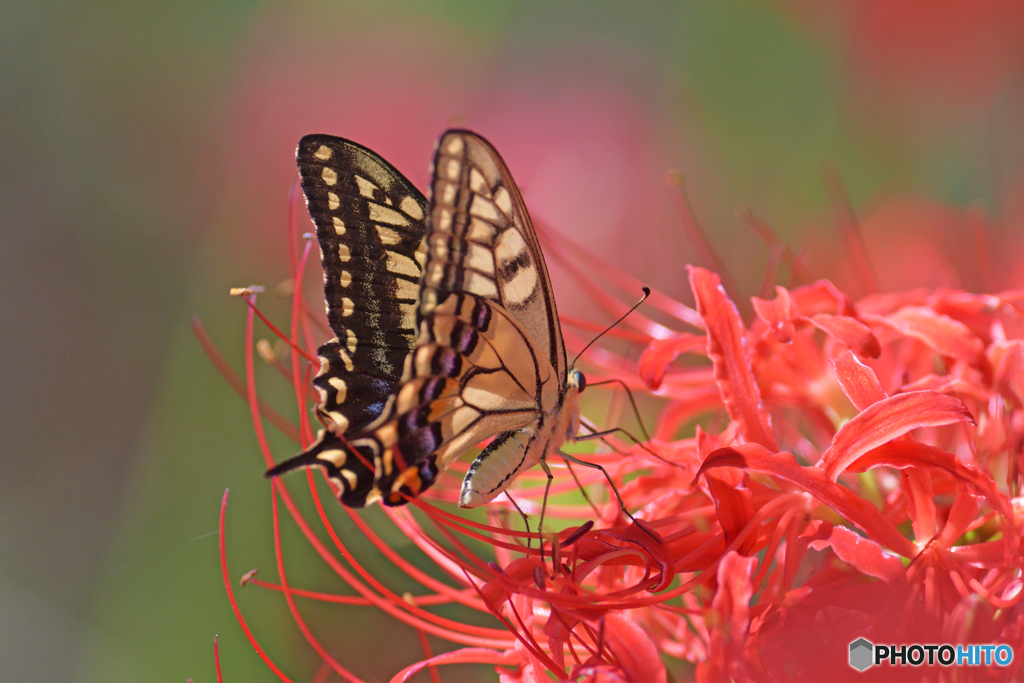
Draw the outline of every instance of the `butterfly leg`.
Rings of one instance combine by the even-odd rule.
[[[569,463],[573,463],[590,468],[600,470],[608,482],[619,503],[621,510],[630,520],[635,522],[633,515],[628,511],[620,494],[612,479],[603,466],[597,464],[584,461],[559,450],[558,454]]]
[[[567,468],[577,485],[582,495],[595,513],[598,518],[600,517],[600,513],[596,506],[591,499],[575,472],[570,462],[566,461]]]
[[[684,466],[666,459],[654,451],[626,430],[620,427],[614,428],[602,431],[593,431],[589,434],[579,435],[574,440],[581,441],[603,438],[617,432],[626,436],[642,449],[660,461],[675,467],[683,468]],[[587,422],[581,420],[585,427],[594,430],[593,426]],[[606,441],[606,445],[619,452]]]
[[[662,542],[662,540],[651,531],[643,524],[638,524],[638,520],[628,511],[618,490],[607,471],[601,466],[595,463],[590,463],[574,457],[559,450],[558,453],[568,463],[572,463],[591,468],[600,470],[608,482],[619,503],[621,510],[631,521],[642,529],[647,534],[657,541]]]
[[[505,495],[508,500],[517,511],[523,520],[527,534],[530,534],[530,527],[527,514],[526,514],[506,490]],[[532,537],[528,535],[527,538],[527,546],[529,549],[532,545]]]
[[[647,441],[651,440],[650,435],[641,417],[635,400],[631,390],[622,379],[610,379],[604,381],[589,383],[586,385],[590,388],[613,383],[619,384],[625,390],[640,428]]]
[[[554,477],[546,461],[545,457],[541,457],[539,464],[547,477],[538,526],[538,533],[540,544],[541,567],[544,563],[544,520],[550,488]],[[557,542],[557,535],[553,542]],[[553,573],[558,569],[553,568]]]

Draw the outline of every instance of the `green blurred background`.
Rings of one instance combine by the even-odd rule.
[[[233,579],[255,566],[274,579],[269,489],[245,405],[218,375],[194,339],[188,319],[199,314],[231,363],[241,369],[244,307],[227,288],[256,282],[272,286],[287,276],[285,225],[295,143],[304,133],[326,132],[356,139],[390,160],[423,188],[434,138],[451,122],[477,129],[501,149],[536,217],[670,294],[688,300],[683,264],[697,257],[682,233],[663,179],[666,169],[679,168],[708,238],[746,294],[759,292],[768,251],[733,214],[747,204],[798,249],[809,244],[823,272],[841,260],[819,170],[826,159],[837,165],[866,228],[869,246],[881,262],[907,259],[906,249],[970,245],[963,208],[979,200],[1009,254],[1020,254],[1024,179],[1024,19],[1020,2],[932,0],[646,2],[449,2],[11,2],[0,5],[0,226],[4,346],[0,520],[0,681],[214,681],[212,638],[219,633],[226,681],[276,681],[244,640],[220,584],[216,530],[221,492],[231,487],[227,534]],[[309,618],[334,654],[367,680],[382,680],[421,656],[414,634],[368,609],[309,606]],[[318,664],[277,595],[249,587],[238,593],[244,611],[262,642],[295,681],[310,680]],[[290,530],[285,540],[295,583],[334,591],[339,587]],[[562,313],[592,318],[589,302],[557,268],[553,275]],[[268,398],[288,412],[288,387],[264,368],[259,373]],[[1000,284],[1022,286],[1019,257],[1000,264]],[[492,679],[486,668],[445,672],[444,680]],[[984,273],[966,264],[951,281],[975,287]],[[277,459],[293,454],[295,446],[272,434]],[[286,306],[267,296],[267,312],[283,322]],[[936,235],[921,227],[937,220],[946,232]],[[916,242],[896,239],[904,222]]]

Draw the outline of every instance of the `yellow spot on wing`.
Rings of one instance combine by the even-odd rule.
[[[466,273],[464,281],[466,290],[470,292],[489,299],[497,299],[497,289],[494,281],[489,278],[478,273],[470,271]]]
[[[465,234],[465,239],[483,244],[487,246],[491,246],[497,231],[492,224],[478,218],[473,218],[470,222],[467,230]]]
[[[386,266],[388,271],[412,277],[419,277],[420,273],[419,268],[414,260],[401,254],[391,251],[387,251],[387,262]]]
[[[469,242],[464,262],[464,266],[470,268],[492,275],[494,274],[494,260],[492,251],[476,243]]]
[[[330,210],[336,210],[340,206],[340,202],[339,198],[336,194],[328,192],[328,205]]]
[[[332,186],[336,184],[338,176],[336,172],[332,169],[328,167],[324,167],[322,171],[322,179],[327,185]]]
[[[346,231],[344,223],[341,219],[337,217],[332,217],[334,229],[337,235],[344,235]]]
[[[414,257],[421,268],[425,266],[427,260],[428,250],[426,240],[423,240],[417,248]]]
[[[474,168],[472,168],[470,172],[470,179],[469,177],[470,188],[475,192],[484,195],[490,195],[490,190],[483,175],[479,171]]]
[[[386,223],[399,226],[406,226],[410,225],[410,221],[403,215],[394,209],[374,203],[369,203],[369,218],[373,221]]]
[[[347,488],[350,490],[354,490],[357,484],[358,480],[356,474],[351,471],[347,469],[341,469],[340,473],[347,483]]]
[[[354,308],[354,302],[346,297],[342,299],[342,314],[346,317],[352,315]]]
[[[470,214],[495,222],[500,221],[500,215],[494,203],[488,199],[480,195],[475,195],[469,210]]]
[[[414,329],[415,325],[415,320],[416,304],[410,304],[399,304],[399,308],[402,316],[402,327],[406,329]]]
[[[442,209],[440,210],[436,227],[439,231],[451,232],[452,212],[448,209]]]
[[[494,194],[494,199],[495,203],[498,207],[506,216],[511,217],[512,213],[512,203],[510,195],[508,191],[505,187],[499,187]]]
[[[330,148],[324,145],[321,145],[314,154],[315,157],[323,161],[328,160],[332,156],[333,152]]]
[[[382,243],[386,245],[396,245],[401,241],[401,237],[398,232],[389,228],[378,225],[375,226],[379,237]]]
[[[338,251],[339,257],[342,262],[347,262],[351,257],[350,251],[348,246],[344,244],[340,244],[338,247]]]
[[[342,449],[331,449],[320,452],[317,456],[317,459],[327,461],[339,467],[343,466],[347,459],[347,455]]]
[[[328,378],[329,385],[334,388],[337,394],[336,398],[336,402],[340,404],[345,402],[347,395],[347,386],[343,380],[336,377]]]
[[[350,353],[354,353],[356,349],[357,343],[357,338],[355,334],[352,330],[346,330],[346,345]]]
[[[444,168],[445,174],[448,179],[454,180],[458,178],[461,171],[461,165],[459,161],[455,159],[449,159],[445,165],[444,163]]]
[[[418,202],[414,198],[406,196],[401,200],[400,205],[401,210],[414,219],[420,222],[424,217],[424,213]]]
[[[377,186],[368,180],[360,176],[356,175],[355,178],[360,195],[367,198],[373,198],[374,194],[374,190],[378,189]]]
[[[419,284],[416,282],[412,282],[398,278],[397,282],[396,295],[398,299],[414,300],[418,299],[419,291]]]
[[[450,154],[457,154],[461,152],[463,148],[463,141],[460,135],[453,135],[447,144],[446,151]]]
[[[352,277],[350,271],[342,271],[340,278],[340,283],[341,287],[348,287],[352,281]]]

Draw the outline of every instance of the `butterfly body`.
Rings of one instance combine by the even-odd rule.
[[[297,157],[310,215],[316,224],[324,269],[328,319],[336,337],[320,347],[321,369],[314,382],[322,396],[317,411],[326,428],[306,451],[270,470],[270,477],[301,466],[321,466],[338,485],[341,503],[356,507],[378,502],[398,506],[427,489],[444,469],[476,443],[495,437],[470,467],[460,492],[459,505],[470,508],[495,498],[519,475],[576,435],[579,424],[577,396],[583,385],[582,374],[568,367],[549,277],[529,216],[507,168],[491,145],[472,132],[453,130],[441,136],[434,159],[429,203],[402,175],[368,149],[337,137],[309,136],[300,141]]]

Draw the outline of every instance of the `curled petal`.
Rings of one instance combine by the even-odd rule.
[[[818,313],[830,313],[834,315],[852,315],[854,310],[847,296],[828,280],[820,280],[810,284],[795,288],[790,293],[791,299],[804,315],[812,316]]]
[[[837,527],[825,522],[815,521],[809,526],[808,531],[814,531],[808,543],[809,547],[815,550],[821,550],[830,546],[837,557],[864,574],[878,578],[888,583],[902,580],[905,575],[905,570],[898,556],[889,553],[871,539],[865,538],[844,527]],[[805,530],[804,537],[810,535]]]
[[[881,353],[881,346],[879,341],[867,326],[852,317],[844,316],[837,316],[820,313],[806,319],[812,324],[844,344],[859,356],[869,358],[878,358]]]
[[[667,368],[680,354],[697,350],[703,351],[707,346],[706,338],[702,335],[682,333],[666,339],[653,339],[644,350],[639,361],[638,373],[647,385],[652,389],[658,389],[663,381]]]
[[[974,424],[974,418],[960,399],[929,391],[899,394],[877,402],[868,407],[844,425],[836,434],[830,446],[823,454],[818,464],[833,481],[855,460],[865,453],[914,429],[922,427],[947,425],[959,422],[969,422]]]
[[[586,564],[580,572],[585,573],[602,563],[613,564],[627,564],[645,566],[646,570],[644,580],[650,575],[653,565],[660,569],[658,580],[653,587],[643,586],[651,592],[658,592],[668,587],[674,576],[674,562],[670,548],[658,532],[638,518],[624,530],[600,530],[580,539],[576,543],[577,557]]]
[[[795,333],[795,327],[792,320],[800,314],[794,315],[792,302],[787,288],[776,286],[777,296],[774,300],[770,301],[751,296],[751,302],[756,313],[768,326],[772,331],[776,339],[781,343],[790,343]]]
[[[888,397],[882,388],[873,370],[865,365],[850,351],[846,351],[838,357],[831,360],[835,374],[844,392],[858,410],[862,411],[874,404]]]
[[[689,265],[690,280],[699,313],[703,318],[707,331],[707,350],[714,367],[714,376],[729,416],[740,425],[740,430],[747,441],[760,444],[772,451],[778,450],[769,414],[762,401],[762,397],[747,357],[744,339],[745,329],[735,306],[727,296],[717,275],[704,269]]]
[[[798,486],[860,528],[878,543],[906,557],[914,557],[918,549],[871,503],[829,479],[819,467],[802,467],[789,452],[772,453],[758,444],[745,444],[717,450],[707,458],[697,476],[714,467],[737,467],[774,476]]]
[[[729,467],[723,470],[706,472],[705,477],[710,492],[715,502],[716,513],[727,543],[731,543],[742,531],[754,516],[753,494],[743,483],[743,475],[741,471]],[[737,550],[745,556],[757,542],[757,532],[748,535],[742,545]]]
[[[998,489],[994,481],[989,476],[973,466],[964,463],[953,454],[936,447],[911,441],[894,441],[875,448],[850,464],[850,471],[864,471],[875,467],[886,466],[901,469],[912,467],[927,467],[944,471],[961,483],[967,484],[986,496],[990,505],[1004,516],[1010,524],[1014,524],[1014,516],[1009,500]]]

